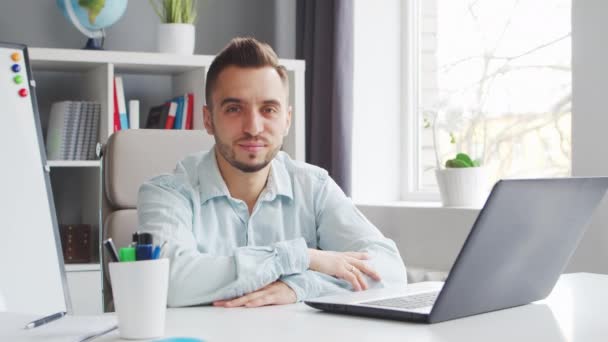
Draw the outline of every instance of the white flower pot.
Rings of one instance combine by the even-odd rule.
[[[443,206],[448,207],[461,207],[480,208],[484,205],[489,193],[489,182],[487,169],[483,167],[472,167],[468,168],[448,168],[435,170]]]
[[[191,24],[171,23],[161,24],[159,26],[157,37],[158,52],[185,55],[191,55],[194,53],[195,41],[195,26]]]

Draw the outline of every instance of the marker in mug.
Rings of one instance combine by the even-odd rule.
[[[113,262],[119,262],[119,256],[114,244],[111,238],[107,238],[103,243],[107,250],[110,257]]]
[[[120,262],[125,262],[136,261],[136,257],[135,248],[133,247],[124,247],[120,249]]]
[[[153,259],[159,259],[161,254],[162,250],[166,244],[167,242],[168,241],[164,241],[162,245],[157,245],[154,250],[153,257]]]
[[[152,234],[148,233],[139,233],[136,247],[136,260],[148,260],[153,259],[153,248],[154,250],[153,242],[153,238]]]

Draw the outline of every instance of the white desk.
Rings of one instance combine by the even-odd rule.
[[[580,273],[562,276],[551,295],[546,300],[533,304],[432,325],[418,324],[324,313],[300,304],[252,309],[201,307],[169,309],[167,315],[166,336],[182,336],[199,337],[207,342],[224,341],[338,341],[342,342],[363,341],[467,341],[608,341],[608,275]],[[118,341],[118,332],[114,333],[94,341]]]

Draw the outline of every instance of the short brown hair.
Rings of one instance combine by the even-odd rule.
[[[216,57],[211,64],[207,73],[205,92],[207,106],[211,106],[211,95],[213,91],[220,73],[229,66],[234,66],[246,68],[252,68],[271,67],[276,70],[289,94],[288,78],[286,68],[279,64],[278,58],[271,46],[267,44],[250,37],[238,37],[232,39]]]

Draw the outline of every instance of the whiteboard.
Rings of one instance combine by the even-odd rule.
[[[36,100],[27,51],[24,45],[0,43],[0,245],[0,291],[4,298],[5,310],[13,312],[33,313],[42,315],[71,309],[67,288],[59,235],[45,152]],[[14,79],[21,75],[21,83]]]

